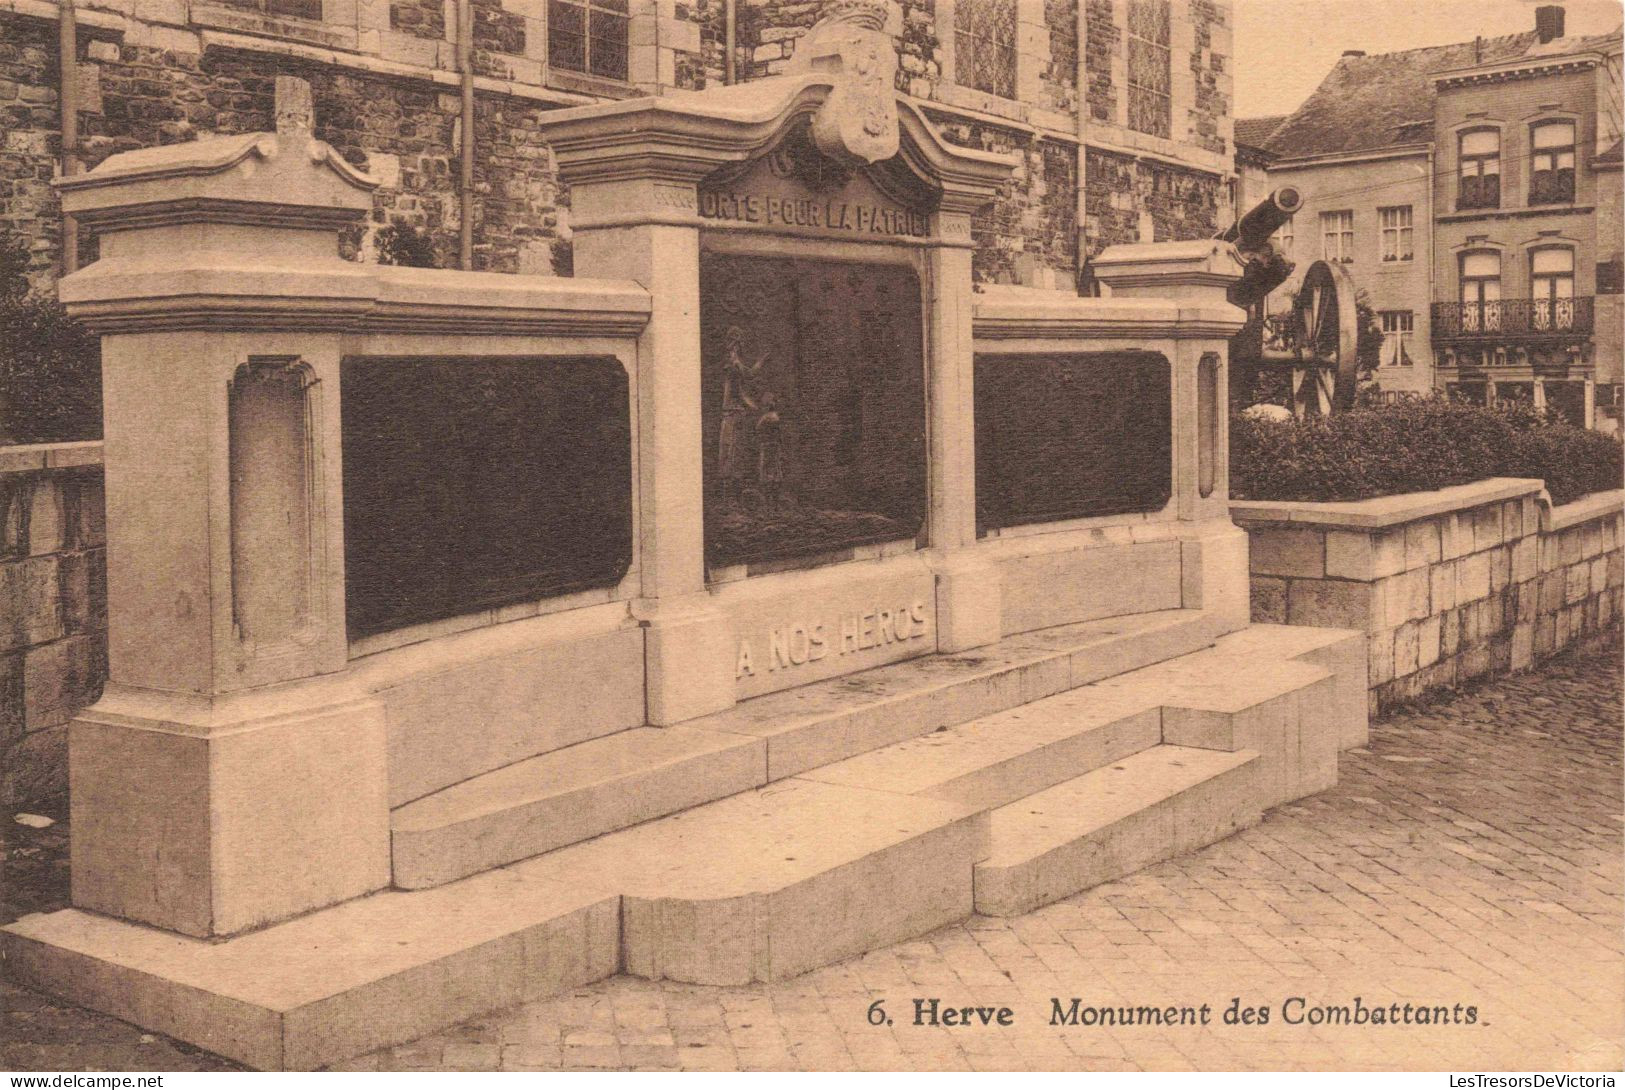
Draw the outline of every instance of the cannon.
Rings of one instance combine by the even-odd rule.
[[[1247,311],[1248,321],[1230,341],[1230,367],[1232,376],[1250,375],[1263,368],[1289,371],[1293,413],[1298,416],[1324,415],[1352,407],[1357,384],[1358,320],[1352,276],[1339,264],[1316,260],[1310,267],[1284,321],[1265,313],[1267,296],[1290,276],[1296,267],[1277,251],[1269,237],[1303,206],[1302,196],[1293,186],[1276,189],[1216,238],[1233,244],[1243,263],[1243,276],[1229,288],[1228,300]]]

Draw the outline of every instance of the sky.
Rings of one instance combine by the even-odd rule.
[[[1535,0],[1233,0],[1234,34],[1234,116],[1244,118],[1291,113],[1308,97],[1347,48],[1376,53],[1511,34],[1534,28]],[[1566,32],[1570,35],[1606,32],[1621,24],[1620,0],[1566,0]]]

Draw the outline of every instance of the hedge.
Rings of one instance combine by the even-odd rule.
[[[1565,503],[1591,492],[1620,488],[1625,467],[1621,440],[1553,419],[1529,406],[1484,407],[1438,397],[1356,409],[1324,418],[1269,420],[1238,414],[1232,417],[1230,435],[1231,495],[1239,499],[1332,502],[1432,490],[1493,477],[1541,478],[1556,504]]]
[[[28,254],[15,237],[0,238],[0,443],[36,443],[93,439],[101,436],[101,380],[99,339],[72,320],[50,292],[31,291],[27,276]]]

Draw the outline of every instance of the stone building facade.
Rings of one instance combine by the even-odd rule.
[[[898,52],[898,89],[927,105],[930,118],[965,146],[1019,153],[1022,166],[999,200],[975,224],[977,279],[1069,290],[1088,279],[1085,261],[1111,243],[1206,237],[1228,221],[1226,182],[1231,172],[1229,3],[1193,0],[886,0],[888,32]],[[313,85],[320,137],[384,180],[370,222],[347,241],[353,257],[377,260],[377,232],[393,224],[423,233],[439,266],[457,266],[465,195],[460,184],[463,73],[457,0],[80,0],[73,92],[78,104],[77,168],[87,170],[115,151],[272,128],[274,78],[293,74]],[[569,201],[537,123],[549,110],[611,99],[680,92],[781,73],[827,0],[470,0],[473,103],[472,268],[567,275],[571,269]],[[59,268],[60,218],[49,181],[60,165],[62,79],[56,2],[9,0],[0,10],[0,225],[26,236],[36,285],[47,286]]]
[[[1621,330],[1597,319],[1595,300],[1621,290],[1598,244],[1607,219],[1600,210],[1618,176],[1598,171],[1592,160],[1619,142],[1620,38],[1556,39],[1515,58],[1439,72],[1435,77],[1435,223],[1433,324],[1440,383],[1476,400],[1515,397],[1542,404],[1576,422],[1617,431],[1621,358]]]
[[[1305,205],[1277,238],[1301,274],[1316,259],[1345,263],[1386,334],[1376,381],[1381,390],[1417,394],[1442,389],[1476,400],[1519,398],[1547,406],[1585,425],[1617,431],[1620,375],[1619,321],[1602,319],[1617,312],[1617,214],[1609,220],[1609,150],[1620,141],[1620,34],[1565,37],[1563,9],[1550,4],[1537,10],[1534,28],[1519,34],[1379,55],[1348,51],[1304,105],[1273,128],[1265,141],[1270,186],[1295,185]],[[1536,181],[1537,161],[1548,164]]]

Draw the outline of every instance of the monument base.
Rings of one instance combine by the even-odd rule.
[[[0,932],[0,950],[14,979],[262,1068],[308,1069],[412,1038],[457,1021],[620,972],[719,985],[783,979],[838,958],[927,932],[971,912],[1018,913],[1248,826],[1267,808],[1323,789],[1335,781],[1337,749],[1357,741],[1365,720],[1363,637],[1356,633],[1259,625],[1216,636],[1227,626],[1200,611],[1177,610],[1031,632],[961,655],[933,655],[750,700],[674,729],[736,740],[715,750],[762,785],[435,888],[375,894],[221,942],[202,941],[76,910],[26,917]],[[595,794],[583,807],[607,813],[621,795],[649,790],[633,768],[573,788]]]
[[[244,697],[215,706],[186,704],[182,698],[112,691],[70,724],[72,902],[79,907],[201,937],[229,935],[381,889],[390,882],[385,716],[377,701],[355,700],[296,710],[273,697]]]

